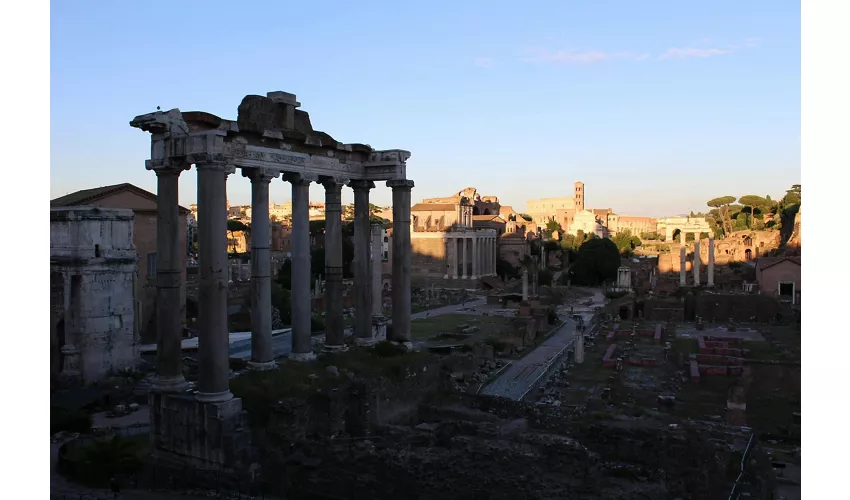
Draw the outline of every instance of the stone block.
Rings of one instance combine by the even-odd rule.
[[[242,409],[241,399],[235,398],[225,402],[211,403],[203,403],[196,400],[192,394],[186,393],[167,394],[151,393],[149,397],[151,416],[151,443],[157,453],[170,459],[176,459],[191,466],[212,469],[225,469],[237,467],[244,463],[250,447],[250,432],[244,424],[245,413]]]

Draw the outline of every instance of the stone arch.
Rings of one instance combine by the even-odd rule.
[[[745,236],[743,241],[745,246],[751,246],[753,245],[752,238],[749,236]]]
[[[474,206],[472,211],[472,215],[480,215],[479,210],[477,206]]]
[[[752,249],[747,248],[745,251],[745,258],[747,261],[752,260],[752,256],[753,252]]]
[[[483,215],[496,215],[493,210],[489,209],[484,209],[483,211]]]

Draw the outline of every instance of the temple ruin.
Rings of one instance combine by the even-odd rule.
[[[406,177],[406,162],[411,153],[400,149],[377,151],[365,144],[338,142],[327,133],[314,130],[295,95],[277,91],[264,96],[248,95],[239,103],[237,120],[227,120],[206,112],[157,111],[135,117],[129,125],[151,134],[151,157],[145,165],[157,175],[158,246],[157,287],[157,371],[151,396],[152,441],[156,450],[205,467],[221,467],[239,458],[233,439],[221,439],[241,428],[242,404],[230,391],[227,316],[227,177],[238,169],[251,181],[253,222],[251,236],[252,325],[250,369],[261,370],[274,368],[271,323],[271,281],[269,247],[269,184],[279,176],[292,187],[292,342],[290,359],[306,361],[316,358],[311,345],[309,186],[315,181],[325,186],[325,264],[326,350],[343,349],[341,194],[343,185],[354,189],[354,236],[357,297],[354,334],[359,345],[374,343],[381,328],[373,328],[373,321],[383,321],[374,312],[369,194],[379,180],[392,189],[393,215],[392,331],[390,341],[409,345],[411,304],[410,197],[414,183]],[[193,165],[197,171],[199,258],[199,380],[195,391],[190,391],[181,367],[180,267],[182,251],[178,242],[178,177]]]

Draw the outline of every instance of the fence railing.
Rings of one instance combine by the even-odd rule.
[[[741,458],[739,474],[736,479],[732,487],[728,500],[737,500],[740,498],[742,481],[745,473],[749,457],[755,444],[755,434],[753,433],[750,438]]]

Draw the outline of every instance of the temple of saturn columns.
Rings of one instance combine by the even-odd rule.
[[[311,341],[309,187],[313,181],[325,187],[326,226],[325,259],[326,349],[343,349],[341,191],[344,185],[354,190],[355,217],[354,228],[356,305],[355,336],[359,344],[372,344],[381,331],[381,308],[372,306],[375,300],[369,210],[369,194],[376,181],[384,181],[392,191],[393,206],[392,342],[410,343],[411,282],[410,219],[412,181],[406,178],[406,162],[411,153],[403,150],[376,151],[366,144],[344,144],[312,128],[308,113],[300,110],[294,94],[272,91],[265,96],[247,95],[239,106],[237,120],[227,120],[206,112],[159,111],[135,117],[129,125],[151,133],[151,157],[145,165],[157,175],[158,214],[157,235],[157,372],[151,395],[152,441],[159,452],[171,453],[203,465],[221,465],[234,451],[224,450],[222,436],[241,428],[241,401],[229,391],[229,346],[227,324],[227,290],[228,274],[226,220],[227,179],[238,167],[252,185],[251,279],[253,288],[252,305],[251,369],[274,369],[271,326],[271,284],[268,211],[270,181],[279,177],[292,186],[292,333],[291,360],[313,360]],[[195,391],[189,391],[181,367],[181,322],[179,301],[183,260],[178,235],[178,176],[194,164],[197,172],[199,259],[199,380]]]

